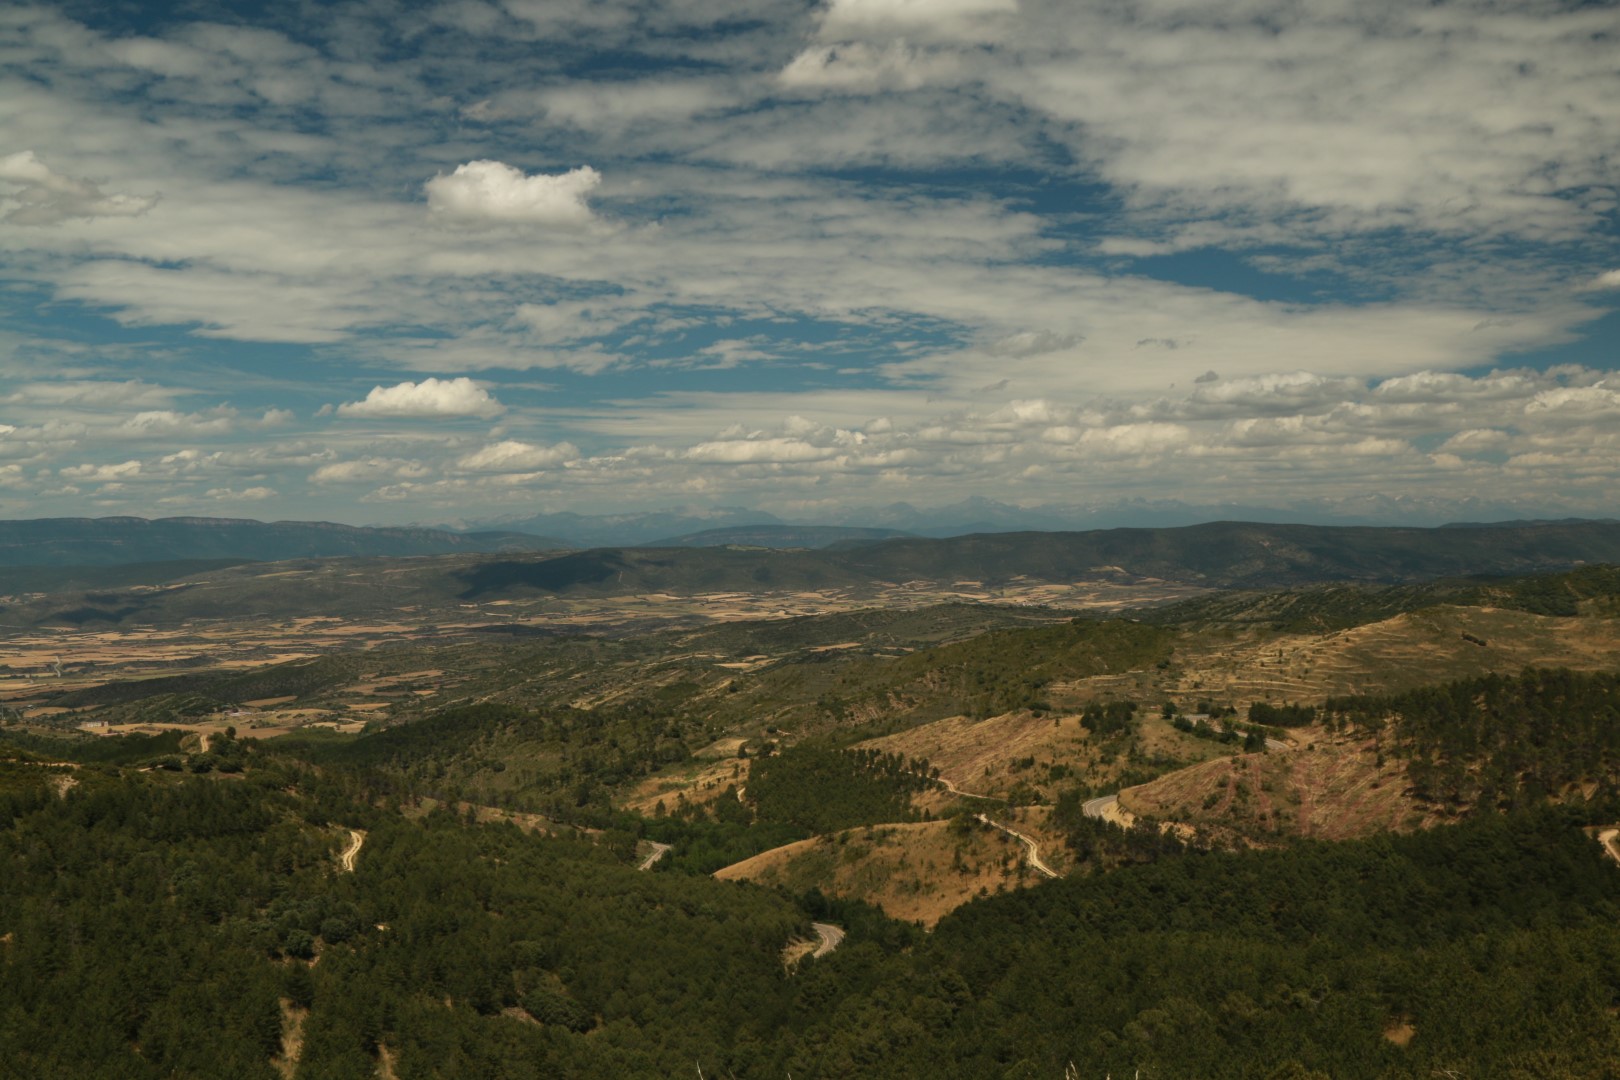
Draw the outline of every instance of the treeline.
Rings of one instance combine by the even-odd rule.
[[[920,820],[921,815],[911,807],[911,795],[934,786],[927,763],[869,749],[843,751],[799,745],[753,762],[746,791],[760,821],[787,824],[818,835],[867,824]]]
[[[1111,701],[1107,702],[1096,702],[1086,705],[1082,715],[1082,723],[1095,738],[1106,738],[1135,733],[1137,705],[1132,701]]]
[[[1263,729],[1249,725],[1238,726],[1229,722],[1225,727],[1217,729],[1204,718],[1194,720],[1184,714],[1177,713],[1170,721],[1177,730],[1195,737],[1229,745],[1242,744],[1243,752],[1260,752],[1265,750],[1265,736]]]
[[[861,673],[848,676],[849,688],[840,688],[830,711],[840,720],[847,704],[904,699],[917,716],[964,714],[979,720],[1021,709],[1043,712],[1051,708],[1045,688],[1056,680],[1068,680],[1168,663],[1177,636],[1174,631],[1129,620],[1076,619],[1063,624],[1029,629],[993,630],[969,639],[920,651],[896,660],[869,663]]]
[[[1620,777],[1620,674],[1572,672],[1566,669],[1528,669],[1516,676],[1488,675],[1394,695],[1331,699],[1322,710],[1332,725],[1377,733],[1382,751],[1408,759],[1408,776],[1418,797],[1461,805],[1504,808],[1563,795],[1568,786],[1592,781],[1608,791]]]
[[[1502,608],[1549,616],[1571,617],[1586,612],[1610,616],[1620,610],[1620,566],[1596,565],[1565,572],[1517,577],[1454,579],[1410,585],[1329,585],[1255,593],[1217,593],[1174,604],[1144,614],[1144,620],[1164,625],[1187,626],[1227,623],[1269,625],[1273,630],[1316,631],[1354,627],[1442,604]]]
[[[1254,702],[1249,706],[1248,717],[1251,722],[1270,727],[1300,727],[1307,726],[1315,722],[1318,713],[1314,706],[1292,703],[1280,705],[1273,705],[1263,702]]]
[[[347,766],[368,772],[378,786],[411,795],[428,795],[450,801],[461,799],[555,815],[567,815],[578,810],[607,811],[611,790],[644,777],[665,764],[688,758],[692,741],[702,736],[702,721],[655,699],[637,699],[611,707],[589,710],[557,705],[534,709],[496,702],[456,707],[352,740],[287,743],[299,755],[317,763]]]
[[[353,678],[362,661],[344,655],[292,661],[243,673],[198,672],[140,680],[118,681],[72,691],[54,698],[52,704],[59,707],[74,708],[126,704],[164,698],[172,702],[201,701],[208,703],[201,711],[217,710],[221,707],[247,701],[286,696],[305,697],[339,686]]]
[[[0,735],[0,758],[21,751],[23,757],[33,756],[40,759],[86,763],[127,765],[146,762],[164,756],[178,754],[186,733],[176,728],[156,734],[133,733],[100,737],[90,736],[67,738],[40,735],[21,730],[7,731]]]

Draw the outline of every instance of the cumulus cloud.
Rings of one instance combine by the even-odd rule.
[[[66,479],[96,483],[108,483],[120,481],[139,475],[142,471],[142,463],[137,460],[128,460],[122,463],[97,465],[91,464],[83,464],[60,469],[57,474]]]
[[[391,387],[375,386],[362,401],[345,403],[336,407],[337,414],[345,417],[374,418],[492,417],[505,411],[503,406],[486,390],[467,377],[443,379],[431,377],[419,382],[403,382]]]
[[[1593,416],[1620,414],[1620,392],[1600,386],[1562,387],[1541,391],[1525,405],[1525,413],[1550,412],[1554,411]]]
[[[1588,288],[1595,290],[1601,290],[1620,289],[1620,269],[1614,269],[1602,273],[1597,276],[1588,284]]]
[[[461,470],[479,472],[531,472],[553,467],[578,458],[578,448],[566,441],[551,446],[537,445],[518,440],[506,440],[488,446],[458,459],[455,464]]]
[[[418,461],[379,457],[369,457],[325,464],[316,469],[310,476],[311,482],[319,485],[374,481],[385,478],[418,479],[432,474],[432,470]]]
[[[17,189],[0,198],[0,207],[6,208],[0,220],[23,225],[51,225],[70,220],[104,217],[134,217],[145,213],[158,203],[157,196],[141,197],[117,194],[107,195],[96,184],[55,172],[42,162],[32,150],[25,150],[0,158],[0,181]]]
[[[774,438],[737,439],[703,442],[688,449],[684,455],[687,460],[712,464],[774,464],[797,463],[826,460],[836,455],[836,448],[816,445],[799,438],[778,437]]]
[[[133,439],[173,437],[177,435],[196,436],[210,434],[223,434],[231,430],[236,414],[234,409],[223,407],[204,414],[190,414],[168,409],[140,411],[120,424],[114,430],[118,436]]]
[[[593,214],[585,198],[598,185],[602,176],[594,169],[585,165],[557,175],[536,174],[529,176],[513,166],[495,160],[477,160],[459,166],[451,173],[438,175],[424,185],[430,210],[444,219],[465,224],[527,224],[576,227],[593,221]]]
[[[275,497],[278,493],[274,489],[264,486],[254,486],[239,490],[234,490],[230,488],[222,487],[209,489],[206,493],[207,498],[223,501],[238,502],[261,501]]]

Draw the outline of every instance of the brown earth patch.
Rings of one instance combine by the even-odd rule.
[[[1344,630],[1323,633],[1281,634],[1242,630],[1226,640],[1190,644],[1178,657],[1180,673],[1164,689],[1185,708],[1204,696],[1242,707],[1253,701],[1319,703],[1326,697],[1397,692],[1425,685],[1495,672],[1511,674],[1527,666],[1559,666],[1582,670],[1611,670],[1620,647],[1620,621],[1589,617],[1552,617],[1495,608],[1439,606]]]
[[[720,880],[747,880],[800,893],[816,886],[829,895],[859,898],[878,905],[890,916],[930,927],[947,913],[977,897],[1043,880],[1024,865],[1025,845],[1002,832],[978,825],[964,832],[943,821],[880,825],[855,829],[785,845],[720,870],[713,875]],[[1027,821],[1013,827],[1034,836]],[[1042,844],[1043,859],[1049,854],[1048,845]]]
[[[1022,774],[1013,770],[1013,763],[1033,756],[1040,765],[1051,762],[1071,762],[1087,758],[1088,733],[1076,716],[1035,718],[1030,712],[1016,712],[976,722],[964,716],[952,717],[858,744],[859,748],[873,748],[911,758],[922,758],[965,792],[999,796],[1021,779],[1036,779],[1028,769]]]
[[[686,762],[644,779],[622,796],[620,807],[634,812],[649,815],[656,813],[657,804],[663,802],[666,811],[672,812],[681,804],[708,804],[723,795],[728,786],[735,785],[739,791],[745,788],[752,760],[733,757],[713,761]]]
[[[296,1073],[303,1046],[303,1029],[309,1010],[296,1005],[288,998],[281,998],[280,1003],[282,1023],[281,1050],[272,1063],[279,1073],[288,1080],[292,1080]]]
[[[692,756],[696,758],[714,759],[719,758],[736,758],[738,752],[747,742],[747,738],[735,737],[729,737],[720,739],[694,752]]]
[[[1187,768],[1120,792],[1120,805],[1128,812],[1237,834],[1251,841],[1286,835],[1335,840],[1359,837],[1385,831],[1406,831],[1436,823],[1440,817],[1410,794],[1403,761],[1390,757],[1380,764],[1375,743],[1367,738],[1332,738],[1313,728],[1314,740],[1303,738],[1306,748],[1265,754],[1232,754]]]
[[[1409,1018],[1403,1017],[1391,1018],[1381,1033],[1387,1041],[1399,1047],[1406,1047],[1415,1035],[1416,1031]]]

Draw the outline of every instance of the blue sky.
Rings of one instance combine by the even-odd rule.
[[[899,500],[930,506],[977,494],[1013,504],[1105,505],[1128,499],[1286,508],[1394,499],[1435,512],[1487,502],[1508,514],[1620,513],[1620,9],[1578,4],[969,0],[674,0],[463,0],[443,3],[7,5],[0,25],[0,515],[194,514],[403,523],[724,503],[804,518]]]

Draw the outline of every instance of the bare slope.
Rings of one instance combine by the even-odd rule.
[[[931,926],[950,911],[977,897],[1036,882],[1040,876],[1027,867],[1025,845],[1002,831],[979,827],[965,829],[942,820],[877,826],[817,837],[768,851],[718,871],[714,876],[723,880],[747,880],[800,894],[814,887],[837,897],[858,898],[878,905],[892,917]],[[1041,850],[1048,862],[1062,860],[1049,841]],[[1013,826],[1027,833],[1038,826],[1017,824]]]

